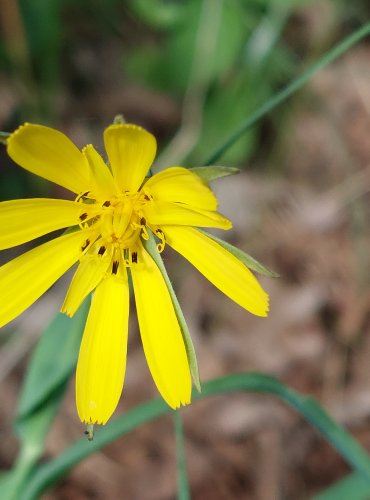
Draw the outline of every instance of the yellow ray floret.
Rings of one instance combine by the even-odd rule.
[[[68,200],[38,199],[26,199],[0,202],[0,250],[16,246],[34,239],[56,230],[79,224],[79,216],[81,213],[81,205]]]
[[[142,260],[142,266],[132,266],[131,270],[134,288],[136,306],[142,341],[145,354],[152,376],[162,396],[173,409],[190,402],[191,392],[191,377],[184,343],[176,315],[164,278],[156,265],[142,247],[138,254]]]
[[[79,150],[63,133],[48,127],[26,123],[26,124],[18,128],[10,137],[7,142],[7,150],[10,157],[18,164],[27,170],[33,173],[62,186],[76,193],[86,190],[90,182],[90,173],[86,160]]]
[[[115,276],[111,276],[103,281],[97,288],[93,297],[91,306],[81,344],[77,367],[76,380],[76,398],[78,413],[81,420],[88,423],[93,423],[105,424],[115,409],[122,392],[126,363],[127,340],[129,307],[129,297],[127,280],[123,281]]]
[[[190,261],[205,277],[224,293],[237,303],[254,314],[260,316],[267,316],[268,310],[268,296],[249,269],[233,255],[213,240],[202,233],[192,228],[184,227],[169,227],[164,230],[168,244]]]

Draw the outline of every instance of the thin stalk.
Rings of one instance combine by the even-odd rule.
[[[322,56],[318,61],[313,64],[300,76],[289,84],[283,89],[268,100],[241,123],[237,130],[206,160],[205,165],[212,165],[250,128],[259,120],[302,87],[317,73],[345,53],[350,48],[370,33],[370,21],[351,34]]]

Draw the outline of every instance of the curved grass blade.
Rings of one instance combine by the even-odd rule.
[[[244,391],[275,395],[297,411],[320,432],[323,436],[364,479],[370,483],[370,458],[358,442],[342,427],[334,421],[312,397],[302,395],[291,389],[272,377],[263,374],[253,373],[231,375],[213,380],[204,384],[201,394],[194,392],[193,396],[194,400],[235,391]],[[22,500],[36,500],[43,491],[54,483],[76,465],[84,459],[103,447],[145,423],[156,419],[172,411],[162,400],[157,399],[136,407],[120,417],[112,420],[110,424],[96,432],[94,442],[88,442],[84,439],[77,442],[49,463],[42,465],[36,470],[32,479],[23,492]]]
[[[315,74],[341,56],[351,47],[370,33],[370,21],[347,37],[326,53],[316,62],[312,65],[300,76],[294,80],[282,90],[274,95],[269,99],[259,108],[243,121],[239,127],[208,159],[204,164],[211,165],[217,161],[229,147],[230,147],[251,127],[260,119],[306,84]]]

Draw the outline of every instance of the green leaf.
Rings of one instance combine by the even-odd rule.
[[[197,167],[189,168],[188,170],[194,173],[207,183],[213,180],[227,176],[236,174],[240,172],[238,168],[219,166],[208,166],[204,167]]]
[[[370,483],[360,473],[353,473],[348,475],[343,479],[337,482],[332,486],[320,493],[314,496],[312,500],[368,500],[370,497]]]
[[[36,466],[37,462],[43,453],[46,436],[58,410],[64,396],[67,385],[67,379],[66,381],[57,388],[43,404],[25,418],[23,422],[21,436],[21,448],[15,464],[10,472],[4,478],[4,482],[1,482],[1,496],[2,500],[17,500],[21,497],[19,492],[26,486]]]
[[[24,419],[39,407],[43,405],[59,386],[69,378],[75,367],[82,334],[87,315],[90,299],[86,299],[72,319],[63,314],[58,314],[43,334],[34,351],[25,379],[20,398],[17,416],[17,427],[20,432],[24,423]]]
[[[265,266],[260,263],[255,259],[253,257],[234,246],[227,242],[209,233],[198,228],[198,230],[212,239],[223,247],[223,248],[231,253],[247,266],[250,269],[258,273],[268,277],[275,278],[279,277],[279,274],[269,269]]]
[[[81,336],[86,318],[89,301],[87,299],[72,319],[59,313],[44,332],[33,353],[21,392],[18,411],[15,423],[16,429],[21,441],[21,448],[15,464],[11,472],[5,477],[2,486],[2,500],[17,500],[20,496],[19,492],[28,482],[33,473],[36,464],[43,452],[46,436],[62,401],[68,384],[69,378],[75,367]]]
[[[155,237],[149,230],[149,240],[144,241],[144,246],[155,262],[162,274],[170,294],[177,318],[179,323],[185,346],[191,374],[195,386],[200,393],[201,389],[198,367],[195,350],[188,327],[171,282],[169,278],[161,257],[157,249]]]
[[[343,427],[336,423],[312,397],[301,395],[270,376],[256,373],[246,373],[227,376],[204,383],[202,393],[192,392],[195,400],[236,391],[242,391],[275,395],[297,411],[320,432],[323,436],[364,479],[370,483],[370,458],[361,446]],[[21,500],[36,500],[46,488],[65,475],[74,466],[98,450],[145,423],[156,419],[172,411],[160,398],[141,405],[115,419],[112,419],[108,425],[100,429],[96,434],[93,442],[88,442],[84,439],[77,442],[52,461],[39,467],[28,484],[22,492]]]

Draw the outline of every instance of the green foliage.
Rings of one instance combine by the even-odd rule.
[[[368,500],[370,496],[370,482],[364,478],[360,473],[352,473],[336,483],[326,490],[314,496],[313,500]]]
[[[254,373],[245,373],[215,379],[204,384],[202,393],[194,393],[192,398],[197,399],[238,391],[252,392],[273,395],[277,397],[297,411],[320,432],[325,439],[340,452],[343,457],[361,476],[370,486],[370,458],[359,444],[338,424],[329,416],[313,398],[299,394],[275,379],[266,375]],[[38,467],[34,473],[31,481],[23,491],[22,500],[36,500],[43,491],[62,477],[77,464],[98,450],[145,423],[156,419],[168,413],[174,413],[162,400],[157,399],[136,407],[116,419],[112,419],[110,423],[96,432],[94,442],[89,442],[85,439],[78,441],[55,459]]]
[[[268,97],[277,82],[291,74],[286,68],[294,68],[290,63],[290,55],[280,40],[281,33],[291,9],[291,2],[249,2],[248,7],[241,0],[218,0],[214,2],[203,2],[192,0],[182,5],[181,17],[177,11],[176,22],[165,27],[165,36],[155,45],[142,43],[125,58],[125,67],[134,79],[140,78],[142,82],[164,92],[170,92],[179,96],[185,93],[201,93],[205,102],[199,103],[202,115],[202,125],[196,146],[190,157],[190,162],[199,163],[224,137],[225,130],[231,130],[262,101]],[[227,150],[225,162],[234,165],[254,152],[257,130],[244,135],[240,141]],[[147,23],[147,16],[142,14],[142,20]],[[133,2],[138,13],[138,3]]]
[[[30,361],[21,393],[18,410],[15,422],[15,427],[21,443],[21,447],[17,461],[12,471],[2,477],[0,481],[3,500],[16,500],[21,498],[20,493],[26,486],[40,457],[43,452],[45,440],[50,427],[56,415],[65,393],[69,379],[75,367],[80,341],[87,315],[88,301],[87,299],[72,319],[59,313],[43,334],[36,348]]]

